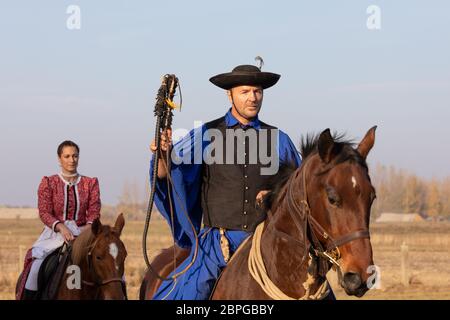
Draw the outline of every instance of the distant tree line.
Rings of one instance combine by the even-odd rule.
[[[376,216],[383,212],[410,213],[417,213],[425,217],[450,216],[450,177],[445,177],[426,179],[417,176],[402,169],[398,169],[392,166],[388,167],[380,164],[370,171],[373,184],[377,191],[377,199],[374,203],[373,208],[373,215]]]
[[[135,181],[125,181],[123,186],[121,195],[119,197],[117,205],[113,206],[102,205],[102,216],[105,217],[112,218],[121,212],[124,213],[127,220],[143,220],[145,219],[148,203],[149,193],[149,189],[150,189],[148,184],[142,186]],[[152,216],[152,219],[161,216],[157,213]],[[155,212],[155,205],[153,209]]]

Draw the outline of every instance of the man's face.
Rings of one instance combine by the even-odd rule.
[[[228,91],[228,96],[233,106],[239,114],[243,117],[247,119],[251,119],[256,117],[260,110],[262,104],[263,98],[263,90],[261,86],[246,86],[241,86],[235,87]]]

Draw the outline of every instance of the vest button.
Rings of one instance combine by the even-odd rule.
[[[250,188],[247,186],[246,185],[245,190],[248,190]]]
[[[247,225],[243,225],[243,228],[246,229],[247,229]]]
[[[243,201],[246,203],[248,203],[248,200],[246,199]]]
[[[247,211],[244,211],[243,214],[246,215],[247,213]]]
[[[248,178],[248,175],[244,175],[244,178]]]

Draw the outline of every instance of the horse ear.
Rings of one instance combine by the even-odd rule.
[[[368,130],[368,131],[365,136],[359,144],[357,148],[357,150],[363,159],[366,159],[367,156],[370,151],[374,145],[375,141],[375,132],[377,128],[377,126],[375,126]]]
[[[330,129],[328,128],[321,133],[319,137],[318,144],[318,150],[320,157],[324,163],[328,163],[332,160],[334,145],[334,141],[332,135],[331,137]]]
[[[120,213],[117,218],[114,227],[114,231],[120,236],[122,231],[125,224],[125,219],[124,221],[123,213]]]
[[[102,226],[102,225],[99,219],[98,218],[94,220],[92,224],[91,229],[92,233],[96,236],[101,232]]]

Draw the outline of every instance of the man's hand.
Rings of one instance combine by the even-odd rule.
[[[55,226],[55,230],[58,232],[60,232],[66,242],[68,242],[74,240],[75,238],[71,231],[62,223],[60,222]]]
[[[262,190],[257,194],[256,199],[256,206],[261,207],[262,207],[263,201],[265,195],[271,191],[269,190]]]
[[[172,144],[172,130],[169,128],[162,132],[160,142],[160,146],[162,151],[168,151],[170,148]],[[150,149],[152,153],[155,153],[157,149],[156,142],[156,141],[154,138],[150,146]]]
[[[160,144],[161,150],[165,152],[169,150],[171,150],[170,149],[172,145],[172,131],[169,127],[168,129],[164,130],[161,135]],[[161,157],[158,162],[158,171],[157,175],[159,179],[165,178],[167,175],[167,165]],[[157,148],[155,139],[154,138],[150,146],[151,153],[155,153],[157,150]]]

